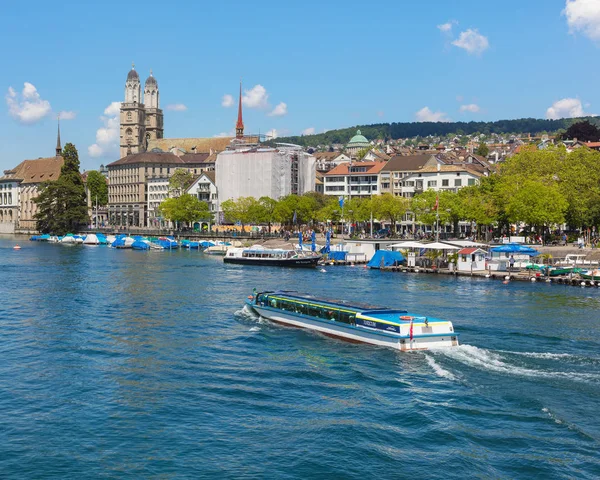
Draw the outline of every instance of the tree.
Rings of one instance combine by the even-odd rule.
[[[268,232],[271,233],[271,229],[272,223],[276,222],[275,211],[278,202],[270,197],[264,196],[258,200],[259,210],[259,218],[258,223],[267,223],[268,227]]]
[[[88,173],[87,180],[87,186],[90,193],[92,204],[96,203],[103,206],[108,204],[108,188],[107,183],[105,178],[99,171],[93,170]]]
[[[572,124],[565,132],[562,136],[562,139],[569,140],[576,139],[583,142],[596,142],[600,140],[600,130],[597,126],[592,124],[587,120],[586,121],[582,121]]]
[[[223,202],[221,205],[226,220],[231,223],[240,222],[242,228],[247,224],[251,222],[256,214],[256,210],[255,206],[257,201],[252,197],[239,197],[237,200],[229,199]]]
[[[194,180],[193,175],[188,171],[181,168],[177,168],[169,180],[169,190],[173,196],[180,196],[190,187]]]
[[[478,147],[475,152],[476,154],[481,156],[483,157],[487,157],[489,153],[489,149],[487,145],[484,143],[480,143]]]
[[[396,224],[408,210],[408,200],[403,197],[398,197],[389,193],[385,193],[381,195],[373,196],[371,205],[374,216],[379,219],[388,219],[395,234],[396,231]]]
[[[55,181],[42,183],[40,195],[34,200],[38,206],[38,212],[35,216],[37,223],[37,229],[43,233],[54,233],[58,235],[63,235],[68,232],[76,232],[89,222],[87,200],[83,181],[79,171],[80,165],[76,148],[72,143],[66,143],[62,154],[64,161],[59,178]]]
[[[358,160],[363,160],[366,155],[370,152],[371,148],[370,147],[366,147],[361,149],[356,152],[355,157]]]
[[[189,194],[184,194],[176,198],[169,198],[165,200],[160,204],[159,209],[161,215],[167,219],[177,223],[184,222],[190,225],[197,221],[212,219],[212,214],[209,210],[208,204]]]

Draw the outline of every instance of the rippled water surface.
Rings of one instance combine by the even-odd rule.
[[[0,478],[403,478],[597,478],[600,474],[600,290],[543,284],[509,283],[480,279],[379,272],[356,267],[327,267],[325,271],[232,266],[195,252],[137,252],[98,247],[71,247],[20,240],[23,250],[12,250],[16,237],[0,237]],[[403,354],[383,348],[349,344],[297,329],[275,326],[242,312],[243,301],[253,288],[285,288],[397,307],[452,320],[463,344],[460,348],[426,353]]]

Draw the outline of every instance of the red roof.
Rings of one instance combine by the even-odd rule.
[[[585,145],[591,148],[600,148],[600,142],[586,142]]]
[[[351,172],[354,174],[376,174],[380,172],[387,163],[388,162],[382,161],[376,161],[374,162],[355,162],[351,164],[348,162],[342,163],[338,165],[334,168],[325,174],[325,176],[340,175],[348,175],[350,166],[355,167],[367,167],[367,172]]]
[[[484,252],[485,251],[481,249],[476,247],[467,247],[462,249],[457,252],[458,254],[469,255],[474,253],[478,251]]]

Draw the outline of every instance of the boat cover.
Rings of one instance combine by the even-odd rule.
[[[384,266],[393,266],[399,264],[405,260],[404,256],[399,252],[394,251],[382,250],[378,250],[373,256],[367,265],[368,267],[372,268],[377,269]]]

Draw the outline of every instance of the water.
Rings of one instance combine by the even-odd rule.
[[[600,417],[600,290],[556,285],[500,282],[491,280],[379,272],[356,267],[325,267],[327,272],[223,265],[222,258],[208,258],[197,252],[137,252],[98,247],[72,247],[21,241],[22,251],[12,251],[15,237],[0,237],[0,478],[403,478],[597,478],[600,474]],[[413,310],[453,321],[463,346],[457,349],[408,354],[371,346],[350,344],[301,330],[275,326],[245,313],[241,308],[252,288],[285,288]]]

